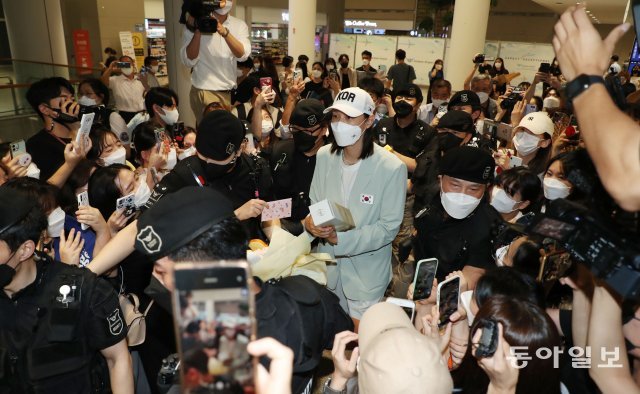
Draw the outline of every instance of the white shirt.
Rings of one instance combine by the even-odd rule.
[[[437,109],[434,110],[433,105],[433,103],[427,103],[429,104],[424,104],[420,106],[417,115],[418,119],[423,121],[428,125],[430,125],[437,112]]]
[[[201,35],[199,56],[192,60],[187,57],[187,48],[194,34],[185,27],[183,31],[183,40],[180,55],[182,63],[193,70],[191,77],[192,85],[198,89],[218,91],[230,90],[236,87],[237,77],[236,73],[237,67],[237,62],[241,62],[247,59],[251,52],[248,28],[244,21],[229,15],[223,25],[237,40],[241,42],[244,49],[242,57],[236,58],[223,37],[219,33]]]
[[[115,101],[116,107],[118,111],[133,112],[138,112],[144,110],[144,95],[145,89],[141,81],[136,78],[130,79],[123,75],[109,77],[109,88],[112,90]]]
[[[363,160],[360,160],[356,163],[352,165],[346,165],[342,159],[341,160],[342,191],[343,197],[342,205],[346,207],[348,206],[349,197],[352,189],[355,182],[358,171]]]

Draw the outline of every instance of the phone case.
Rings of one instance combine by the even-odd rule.
[[[448,322],[450,317],[457,309],[459,303],[459,299],[460,291],[459,284],[460,276],[455,276],[438,284],[437,292],[437,307],[440,312],[440,316],[439,327],[444,327]],[[455,303],[455,309],[451,308],[450,310],[445,311],[441,311],[441,304],[443,300],[441,300],[442,296],[442,289],[447,286],[454,281],[458,281],[458,286],[457,291],[452,294],[456,294]],[[454,301],[452,300],[445,300],[448,301]]]
[[[89,192],[85,191],[77,195],[77,197],[78,207],[87,206],[89,206],[89,202],[88,193]],[[89,226],[85,224],[81,224],[81,226],[82,230],[86,230]]]
[[[434,278],[437,272],[438,260],[434,258],[429,259],[424,259],[419,261],[417,265],[413,283],[414,287],[414,295],[413,297],[414,301],[425,299],[430,297]],[[424,289],[424,294],[418,290],[419,288],[419,276],[421,272],[421,267],[429,265],[432,266],[434,265],[435,262],[435,266],[433,269],[432,277],[428,286],[428,289]],[[426,281],[429,278],[425,278]]]
[[[136,211],[135,200],[134,193],[126,196],[119,198],[116,203],[116,209],[123,211],[125,216],[129,216]]]

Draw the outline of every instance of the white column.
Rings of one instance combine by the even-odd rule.
[[[452,83],[453,90],[457,91],[463,89],[463,82],[473,66],[472,61],[473,56],[477,53],[483,53],[488,21],[490,6],[490,0],[456,0],[455,4],[450,47],[446,55],[444,68],[445,72],[445,78]]]
[[[184,26],[178,22],[181,12],[182,0],[164,0],[166,31],[166,50],[167,68],[170,88],[174,90],[180,99],[179,106],[180,119],[188,126],[195,127],[196,125],[195,118],[190,105],[189,95],[191,87],[191,79],[190,70],[181,63],[179,53],[182,43],[182,37]]]
[[[294,63],[299,55],[304,54],[308,56],[311,63],[315,57],[315,47],[316,7],[316,0],[289,0],[289,14],[288,37],[288,54],[294,58]]]

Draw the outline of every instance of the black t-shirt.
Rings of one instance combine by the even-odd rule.
[[[377,69],[374,67],[370,65],[369,66],[369,67],[366,71],[363,65],[357,68],[356,67],[356,71],[361,71],[371,73],[377,73]]]
[[[400,127],[396,121],[396,117],[392,118],[385,118],[379,121],[374,130],[378,143],[383,146],[388,144],[396,151],[401,154],[415,159],[416,155],[423,150],[436,134],[435,130],[422,121],[417,119],[405,128]]]
[[[331,93],[328,89],[323,86],[323,82],[318,83],[310,81],[305,84],[305,90],[301,94],[301,98],[312,98],[320,100],[326,108],[333,104],[333,99]]]
[[[349,74],[347,73],[341,73],[342,79],[341,89],[343,90],[348,88],[351,87],[349,76]]]
[[[27,140],[26,145],[27,152],[32,156],[32,160],[40,170],[40,179],[47,180],[65,163],[64,155],[65,145],[71,142],[70,138],[58,138],[52,134],[43,129]]]
[[[440,195],[436,195],[419,218],[415,218],[414,225],[418,233],[413,242],[416,261],[427,258],[438,258],[437,280],[441,281],[452,271],[459,270],[468,265],[485,269],[495,267],[495,263],[492,257],[492,250],[493,228],[502,221],[498,213],[487,201],[483,200],[473,213],[464,219],[454,219],[447,215],[440,201]]]

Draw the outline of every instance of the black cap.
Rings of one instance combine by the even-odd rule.
[[[472,117],[467,112],[458,110],[450,110],[442,116],[438,123],[437,128],[445,128],[460,132],[471,133],[475,133],[475,128]]]
[[[17,190],[7,187],[0,187],[0,234],[1,234],[15,225],[27,216],[36,205],[35,201],[24,198],[25,196]]]
[[[195,144],[197,152],[210,159],[221,161],[226,159],[239,150],[245,135],[245,129],[241,121],[229,112],[224,110],[216,110],[207,114],[202,120],[198,126],[198,137]]]
[[[481,104],[478,95],[474,92],[470,90],[463,90],[456,93],[450,100],[448,106],[448,110],[455,106],[472,106],[472,108],[476,109],[480,108]]]
[[[234,215],[232,204],[225,196],[210,188],[194,187],[186,187],[165,196],[139,217],[137,224],[137,232],[135,244],[135,249],[147,255],[156,260],[165,256],[196,238],[217,223]]]
[[[290,125],[291,125],[303,128],[311,128],[319,124],[324,120],[325,116],[323,112],[325,109],[324,105],[318,99],[303,99],[297,103],[290,118]]]
[[[445,154],[440,162],[440,174],[467,181],[482,184],[486,184],[492,181],[495,167],[495,162],[491,154],[479,148],[468,146],[463,146],[452,149]]]
[[[422,101],[423,99],[422,91],[418,85],[411,83],[395,89],[393,93],[394,98],[400,95],[415,98],[419,101]]]

